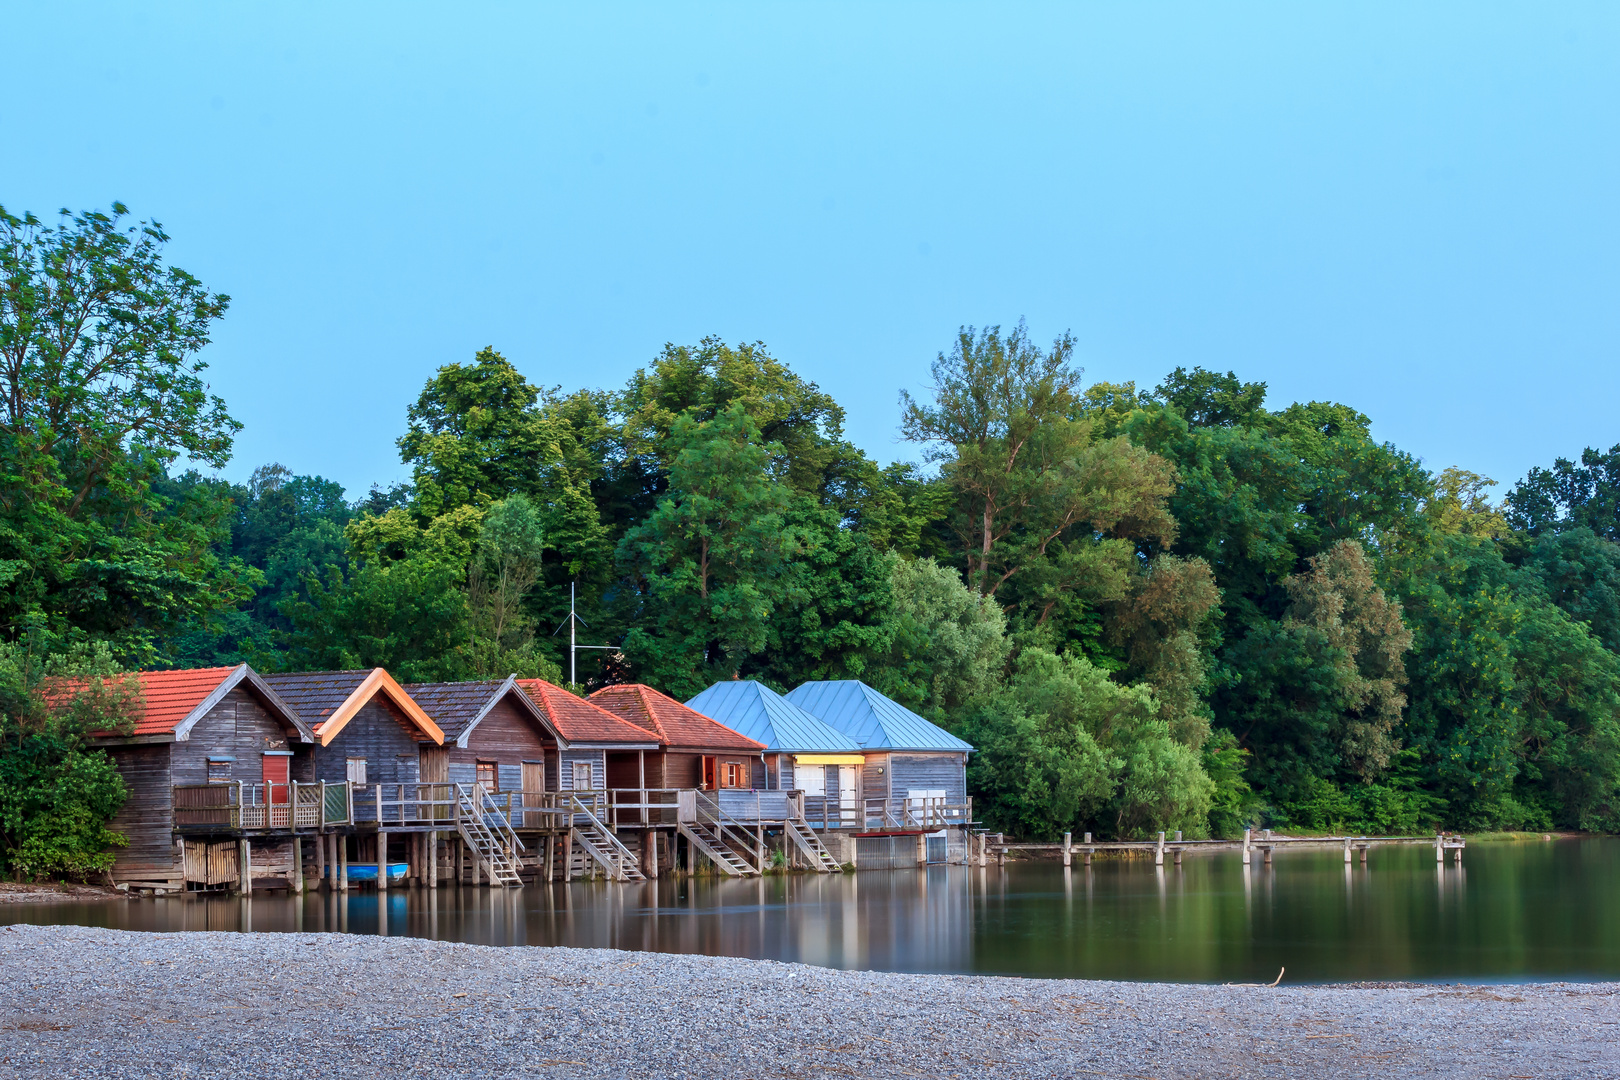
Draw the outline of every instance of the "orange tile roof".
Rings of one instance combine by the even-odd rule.
[[[179,725],[235,671],[236,667],[141,672],[137,675],[143,699],[143,706],[130,735],[141,736],[172,734]],[[46,690],[47,697],[68,696],[76,687],[72,682]],[[121,736],[127,733],[107,730],[94,732],[94,736]]]
[[[657,735],[555,685],[540,679],[521,679],[516,682],[547,716],[567,742],[601,743],[616,742],[643,745],[660,742]]]
[[[590,700],[623,719],[656,732],[668,750],[703,749],[760,752],[766,749],[765,745],[745,736],[674,699],[643,684],[620,684],[606,687],[592,694]]]

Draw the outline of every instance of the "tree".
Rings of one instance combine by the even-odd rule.
[[[1583,450],[1579,466],[1567,459],[1558,458],[1551,469],[1534,468],[1505,498],[1509,518],[1514,527],[1536,536],[1569,528],[1588,528],[1599,537],[1611,541],[1620,541],[1620,444],[1604,453],[1590,447]]]
[[[924,405],[902,392],[904,437],[929,445],[928,457],[941,463],[942,475],[958,496],[951,520],[961,545],[967,582],[985,596],[996,596],[1017,577],[1013,598],[1001,600],[1021,624],[1039,628],[1058,612],[1073,620],[1076,598],[1082,605],[1117,600],[1127,589],[1137,541],[1170,542],[1176,525],[1164,507],[1176,479],[1167,462],[1122,438],[1097,440],[1077,398],[1081,372],[1070,365],[1074,340],[1066,333],[1044,351],[1032,342],[1022,322],[1004,339],[998,326],[979,332],[964,326],[950,355],[941,353],[933,365],[934,402]]]
[[[0,488],[0,614],[11,629],[43,620],[52,632],[114,641],[125,656],[143,662],[155,657],[157,638],[179,626],[230,607],[246,595],[253,576],[213,552],[229,507],[214,487],[197,486],[170,498],[154,492],[179,454],[216,468],[227,461],[237,424],[200,379],[206,366],[197,356],[229,302],[180,268],[165,265],[161,254],[168,237],[156,222],[122,226],[127,210],[116,202],[110,212],[63,213],[57,226],[0,211]]]
[[[717,680],[735,677],[748,656],[766,647],[771,619],[786,593],[785,556],[797,547],[797,538],[784,529],[789,493],[766,473],[768,460],[779,448],[760,444],[760,431],[741,403],[732,405],[705,423],[687,415],[676,419],[668,443],[672,454],[669,489],[645,522],[626,532],[617,549],[621,566],[634,585],[637,610],[625,642],[625,655],[643,677],[678,697],[690,697]]]
[[[541,394],[499,353],[487,347],[477,353],[472,365],[450,364],[440,368],[408,411],[408,432],[397,441],[403,462],[413,466],[414,507],[419,515],[428,519],[461,506],[481,507],[511,494],[535,495],[542,484],[544,471],[561,458],[556,432],[537,406]]]
[[[1434,529],[1443,533],[1458,534],[1494,540],[1506,537],[1510,528],[1500,508],[1492,505],[1485,494],[1487,488],[1497,485],[1494,480],[1458,467],[1447,467],[1436,480],[1434,495],[1423,502],[1422,511]]]
[[[1559,532],[1544,534],[1534,541],[1524,567],[1538,578],[1551,602],[1587,627],[1594,637],[1611,652],[1620,653],[1620,545],[1600,538],[1588,528],[1576,527]]]
[[[1049,838],[1089,826],[1121,837],[1162,829],[1181,829],[1195,836],[1204,835],[1215,786],[1203,771],[1198,753],[1173,739],[1146,687],[1121,687],[1081,655],[1059,657],[1038,648],[1024,649],[1005,688],[974,711],[965,730],[979,750],[969,762],[969,783],[980,799],[986,819],[1021,835]]]
[[[467,596],[471,618],[470,667],[480,677],[493,678],[514,674],[555,679],[560,675],[556,664],[535,651],[533,622],[528,610],[527,598],[541,577],[545,541],[540,510],[522,495],[513,495],[491,506],[481,522],[478,542],[470,561]]]
[[[108,849],[126,841],[107,827],[124,802],[126,791],[118,772],[105,753],[93,747],[88,736],[95,731],[129,731],[143,706],[138,682],[123,674],[105,643],[53,653],[45,650],[46,635],[36,629],[22,642],[0,643],[0,820],[0,869],[21,876],[69,875],[81,877],[108,869],[114,858]]]
[[[881,692],[934,721],[959,730],[963,712],[973,702],[988,697],[999,685],[1010,647],[1006,634],[1006,617],[999,605],[965,587],[959,573],[930,559],[896,560],[893,565],[892,603],[894,634],[888,653],[876,663],[870,681]]]

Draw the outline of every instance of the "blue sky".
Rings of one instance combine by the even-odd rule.
[[[1155,384],[1173,366],[1200,364],[1271,384],[1271,401],[1340,399],[1371,415],[1375,432],[1438,468],[1457,463],[1510,483],[1534,464],[1620,441],[1620,108],[1620,8],[1612,4],[918,4],[631,5],[66,4],[12,6],[0,82],[0,203],[13,212],[104,206],[116,197],[171,231],[170,257],[234,300],[207,354],[212,382],[244,424],[229,477],[271,460],[363,489],[406,477],[394,447],[409,405],[434,369],[493,344],[539,384],[616,387],[669,341],[759,340],[847,407],[849,435],[881,461],[916,455],[896,439],[898,389],[925,389],[929,363],[961,323],[1027,323],[1042,339],[1073,329],[1089,379]]]

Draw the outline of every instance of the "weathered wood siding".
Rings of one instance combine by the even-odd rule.
[[[383,696],[378,695],[364,705],[328,746],[315,748],[315,780],[341,782],[347,779],[347,759],[353,757],[367,759],[367,784],[415,784],[418,780],[420,745],[424,740],[401,711]]]
[[[865,762],[862,767],[861,788],[863,799],[887,799],[892,797],[891,780],[890,754],[875,754],[868,752],[865,756]]]
[[[272,716],[251,693],[239,685],[192,727],[188,741],[173,743],[172,771],[174,784],[203,784],[209,781],[207,760],[210,756],[234,758],[229,764],[229,779],[251,782],[263,781],[263,754],[267,751],[294,751],[289,777],[300,781],[314,778],[305,774],[313,770],[309,744],[290,741],[280,720]]]
[[[570,749],[561,753],[561,764],[559,782],[554,791],[573,791],[573,762],[589,762],[592,766],[592,785],[594,790],[601,791],[606,790],[606,771],[605,750]]]
[[[480,761],[496,761],[500,791],[522,791],[522,762],[543,760],[548,746],[554,750],[555,744],[533,718],[522,711],[508,696],[495,704],[469,735],[467,748],[454,745],[448,747],[450,782],[469,783],[476,781],[476,764]]]
[[[659,786],[667,788],[693,789],[700,785],[702,772],[700,755],[670,753],[663,755],[662,770],[663,781]]]
[[[111,829],[124,835],[129,842],[127,847],[115,849],[114,880],[132,880],[179,878],[182,870],[172,831],[172,804],[171,743],[107,748],[109,755],[123,779],[128,794],[123,807],[110,825]]]
[[[938,753],[897,753],[888,755],[892,798],[904,799],[911,790],[944,790],[952,803],[960,804],[965,802],[965,756],[959,753],[942,752]]]

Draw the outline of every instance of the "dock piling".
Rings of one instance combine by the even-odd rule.
[[[1066,831],[1063,836],[1063,853],[1062,851],[1063,865],[1070,868],[1072,859],[1071,848],[1071,842],[1072,834]]]
[[[1161,830],[1158,834],[1158,838],[1155,856],[1155,866],[1162,866],[1164,859],[1164,852],[1165,832]]]

